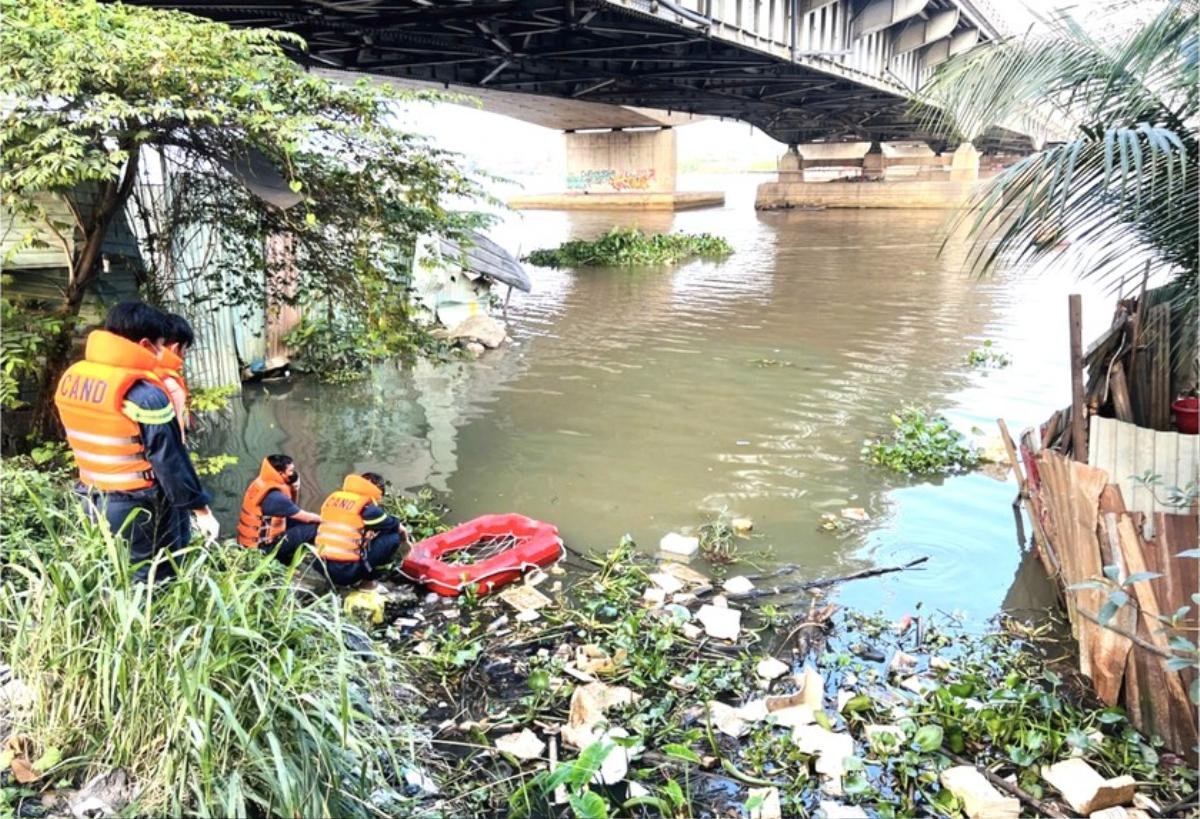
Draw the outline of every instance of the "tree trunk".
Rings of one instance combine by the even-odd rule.
[[[138,169],[139,152],[135,147],[131,153],[119,184],[111,181],[99,184],[96,205],[91,210],[91,221],[83,226],[85,239],[76,249],[76,259],[72,269],[75,275],[65,290],[62,312],[65,319],[62,330],[49,343],[46,355],[46,364],[41,377],[31,425],[31,437],[38,440],[57,439],[62,438],[62,429],[54,404],[54,391],[62,374],[68,368],[80,309],[88,288],[98,275],[102,261],[101,253],[106,235],[114,217],[123,209],[131,194]]]
[[[86,289],[95,275],[79,276],[76,282],[68,285],[62,310],[65,320],[60,331],[49,343],[46,354],[46,362],[38,387],[31,428],[31,437],[38,440],[61,439],[62,429],[54,404],[54,392],[60,378],[69,365],[78,317]],[[97,245],[102,244],[104,234],[100,234]]]

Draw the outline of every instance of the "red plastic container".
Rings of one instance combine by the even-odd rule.
[[[1179,433],[1186,434],[1200,434],[1200,398],[1191,397],[1177,399],[1171,407],[1176,417],[1176,428]]]
[[[434,537],[416,543],[402,562],[401,572],[440,595],[451,597],[460,595],[467,586],[474,586],[477,594],[485,595],[520,578],[526,569],[550,566],[562,557],[564,548],[555,526],[517,514],[484,515]],[[514,536],[518,543],[507,550],[474,564],[454,565],[441,559],[456,550],[466,548],[486,536]]]

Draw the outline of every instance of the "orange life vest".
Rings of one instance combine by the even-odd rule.
[[[106,491],[132,491],[155,486],[155,480],[140,435],[139,423],[126,413],[125,396],[138,381],[147,381],[162,389],[162,381],[155,372],[158,364],[155,354],[136,343],[104,330],[90,332],[87,340],[84,359],[70,366],[60,379],[54,396],[55,404],[77,463],[81,482],[94,489]],[[163,411],[169,420],[171,412],[168,408]]]
[[[244,547],[255,549],[271,544],[286,531],[286,518],[266,515],[262,511],[261,504],[270,491],[280,490],[295,503],[298,496],[295,486],[289,483],[265,458],[261,465],[259,474],[249,485],[244,495],[237,527],[237,542]]]
[[[182,432],[186,432],[188,416],[188,405],[189,393],[186,381],[182,373],[184,361],[178,354],[164,347],[159,353],[158,359],[159,363],[156,372],[162,380],[175,411]]]
[[[361,559],[364,547],[373,533],[365,528],[362,512],[366,505],[380,502],[383,492],[369,481],[357,475],[350,475],[345,478],[342,488],[331,494],[322,505],[320,512],[321,519],[315,542],[318,557],[335,562],[355,562]]]

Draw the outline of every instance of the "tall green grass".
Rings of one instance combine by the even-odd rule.
[[[94,770],[125,768],[140,789],[137,807],[140,813],[211,816],[279,815],[308,817],[369,815],[371,792],[387,787],[398,766],[387,728],[367,713],[366,687],[380,685],[381,663],[369,667],[347,647],[347,638],[358,645],[352,626],[340,620],[337,597],[302,601],[275,562],[232,546],[189,549],[175,581],[149,588],[131,583],[126,546],[90,522],[65,491],[49,492],[38,477],[6,468],[3,514],[10,519],[0,554],[0,644],[4,662],[37,693],[37,705],[18,731],[30,735],[39,748],[59,748],[64,759],[46,778],[79,778]]]

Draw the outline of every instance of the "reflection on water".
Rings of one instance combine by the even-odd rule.
[[[237,453],[243,464],[219,479],[219,509],[230,523],[243,485],[263,453],[286,450],[304,467],[303,489],[312,506],[350,470],[375,468],[401,487],[429,484],[449,494],[456,520],[495,511],[517,511],[555,522],[577,547],[606,547],[627,531],[647,545],[675,527],[697,525],[720,509],[754,518],[758,545],[818,576],[928,554],[928,569],[846,586],[839,594],[850,604],[898,611],[918,603],[983,619],[1000,610],[1021,562],[1010,504],[1016,487],[978,473],[936,482],[909,482],[868,467],[858,457],[863,438],[885,430],[890,412],[909,402],[943,410],[965,430],[977,425],[991,434],[999,414],[1016,427],[1039,421],[1068,396],[1064,305],[1071,282],[1005,276],[980,282],[960,272],[961,247],[937,256],[945,213],[935,212],[840,211],[755,213],[752,179],[737,182],[725,208],[676,214],[535,212],[511,216],[494,233],[503,245],[522,252],[629,223],[650,230],[712,231],[730,238],[737,252],[725,262],[692,262],[673,269],[558,271],[533,269],[534,292],[509,308],[516,344],[475,362],[382,369],[374,383],[332,387],[309,382],[249,389],[232,417],[204,440],[207,451]],[[965,355],[986,338],[1014,357],[1011,369],[983,374],[965,368]],[[818,531],[819,516],[848,506],[867,508],[872,522],[839,536]],[[1093,296],[1085,336],[1102,324],[1108,300]]]

